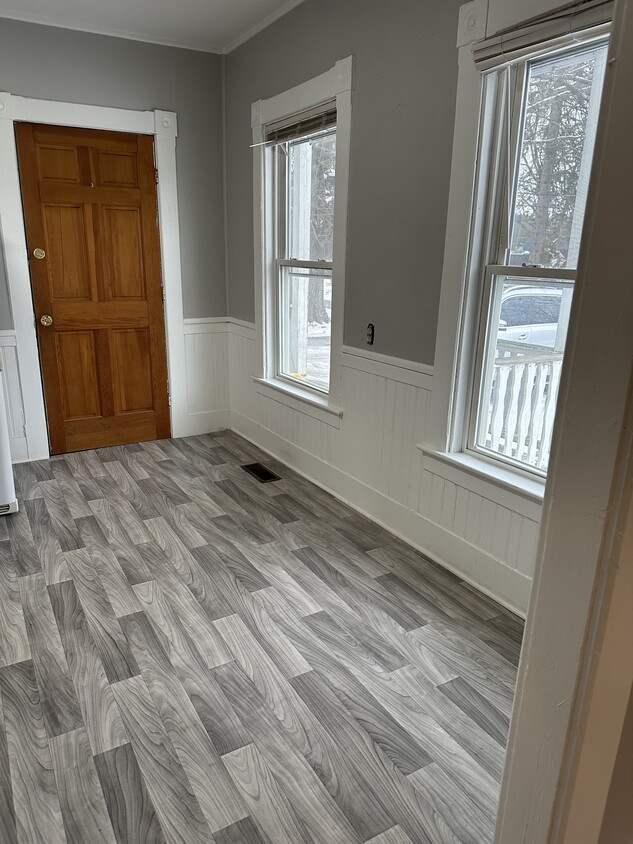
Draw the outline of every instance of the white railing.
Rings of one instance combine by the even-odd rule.
[[[492,381],[487,426],[485,434],[485,447],[541,470],[547,470],[562,367],[563,354],[555,352],[550,349],[508,342],[498,344]]]

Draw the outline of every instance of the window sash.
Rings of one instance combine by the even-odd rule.
[[[485,210],[485,224],[488,248],[484,250],[485,263],[505,264],[508,260],[511,246],[514,204],[519,176],[519,168],[524,122],[523,107],[527,93],[529,65],[534,61],[552,59],[559,53],[570,54],[590,49],[592,45],[608,42],[604,31],[599,34],[588,34],[585,41],[575,44],[577,50],[570,49],[568,44],[563,50],[551,48],[540,56],[531,56],[515,64],[496,68],[491,72],[484,74],[484,89],[483,102],[488,111],[481,123],[493,129],[486,137],[481,136],[479,143],[490,143],[493,149],[488,171]],[[486,97],[486,88],[494,89],[492,96]]]
[[[274,175],[276,188],[275,195],[276,209],[275,207],[277,260],[290,260],[295,259],[289,253],[291,239],[289,230],[290,220],[290,214],[289,210],[290,202],[288,178],[288,144],[280,144],[273,150],[275,166]],[[337,133],[335,124],[325,131],[314,135],[308,135],[300,140]],[[303,259],[297,259],[304,263]]]
[[[484,416],[488,414],[489,407],[487,403],[494,371],[494,358],[490,354],[491,346],[496,346],[498,340],[497,333],[494,328],[499,322],[499,314],[493,313],[494,280],[503,277],[529,280],[529,287],[547,287],[546,280],[555,281],[559,287],[573,291],[575,286],[576,270],[553,269],[536,267],[519,267],[511,265],[491,264],[486,267],[482,295],[482,301],[476,343],[469,407],[469,418],[464,451],[485,459],[492,464],[505,464],[512,467],[527,477],[539,476],[546,477],[546,471],[530,465],[509,455],[485,448],[478,443],[478,435]],[[485,372],[485,366],[490,363],[489,371]],[[499,311],[502,303],[499,297]]]
[[[283,362],[286,355],[285,342],[287,342],[285,332],[285,318],[283,313],[284,297],[285,269],[301,269],[323,271],[323,278],[329,277],[331,286],[333,283],[333,263],[325,261],[304,261],[293,259],[277,259],[277,280],[275,293],[276,301],[275,311],[276,315],[276,335],[275,339],[276,355],[276,377],[286,382],[310,391],[319,396],[328,395],[330,391],[332,340],[330,335],[328,371],[328,388],[324,389],[308,381],[293,377],[283,370]]]
[[[274,298],[274,337],[273,341],[274,371],[276,378],[322,397],[331,394],[331,370],[328,374],[329,385],[327,390],[319,388],[313,384],[294,378],[283,372],[284,348],[284,316],[282,312],[283,306],[283,283],[284,268],[323,270],[330,273],[334,286],[333,269],[333,261],[299,259],[289,256],[289,246],[290,240],[289,223],[288,155],[287,146],[295,140],[336,132],[336,123],[334,122],[325,130],[290,139],[286,142],[276,144],[271,151],[273,155],[273,174],[275,186],[275,242],[276,246]],[[330,337],[330,371],[331,369],[332,341]]]
[[[527,110],[528,92],[531,67],[537,67],[543,62],[547,62],[556,58],[560,51],[552,50],[546,55],[525,61],[515,68],[506,68],[505,73],[511,81],[508,87],[513,88],[512,114],[508,131],[508,160],[511,164],[506,170],[507,190],[503,198],[503,208],[507,218],[507,222],[500,245],[498,256],[498,263],[509,263],[516,221],[515,216],[520,177],[522,149],[523,145]],[[567,49],[562,52],[565,57],[580,57],[584,54],[607,43],[604,36],[597,38],[592,38],[589,43],[575,45],[575,49]],[[595,82],[604,83],[604,65],[601,69],[597,62],[594,68]],[[589,175],[583,168],[584,158],[580,168],[576,195],[580,197],[582,190],[580,177]],[[590,129],[591,114],[588,114],[586,129]],[[584,219],[584,206],[582,216]]]
[[[490,357],[486,354],[489,344],[497,342],[496,324],[490,321],[494,277],[499,276],[533,279],[534,286],[538,286],[538,279],[550,279],[573,289],[577,269],[562,269],[509,265],[515,197],[518,179],[529,63],[535,59],[531,56],[511,65],[499,67],[484,75],[478,180],[483,179],[483,204],[475,214],[473,225],[480,230],[482,248],[478,272],[474,266],[470,275],[477,291],[473,314],[474,320],[473,354],[470,361],[465,403],[466,417],[462,432],[462,450],[495,465],[506,464],[526,477],[545,476],[546,472],[508,456],[478,446],[477,433],[482,416],[488,412],[489,385],[483,383],[484,368]],[[546,52],[542,50],[539,59],[572,52],[568,46],[563,51],[555,45]],[[606,36],[593,33],[588,41],[604,41]],[[587,42],[577,46],[579,51],[587,47]],[[494,371],[493,358],[489,370]],[[561,319],[568,318],[561,310]]]

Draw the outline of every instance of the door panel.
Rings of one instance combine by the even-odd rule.
[[[56,333],[57,353],[60,370],[60,382],[63,411],[65,420],[101,416],[101,408],[95,338],[95,331],[61,331]]]
[[[18,123],[16,132],[27,240],[51,449],[55,453],[169,436],[169,420],[164,321],[160,268],[153,144],[151,137]],[[41,325],[42,315],[52,316],[52,325]],[[38,260],[33,251],[44,249],[45,258]]]
[[[106,257],[110,275],[111,299],[140,299],[145,298],[140,209],[105,207],[104,212],[104,222]]]
[[[112,356],[114,360],[114,385],[115,405],[118,413],[126,413],[151,409],[152,403],[152,386],[151,371],[149,365],[149,332],[145,329],[128,329],[111,331]]]
[[[136,157],[130,154],[119,152],[111,152],[100,150],[98,158],[100,177],[100,183],[107,186],[139,187]]]
[[[50,292],[52,301],[74,299],[91,300],[91,288],[87,246],[91,238],[87,229],[83,205],[42,205],[44,225],[44,248],[49,257],[48,261]]]
[[[78,153],[76,148],[72,147],[55,146],[42,144],[38,148],[38,170],[40,180],[45,181],[52,180],[80,184],[80,173]]]

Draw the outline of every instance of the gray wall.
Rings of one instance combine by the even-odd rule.
[[[346,286],[345,343],[364,348],[366,324],[372,321],[376,327],[375,351],[433,364],[442,267],[457,78],[456,34],[459,0],[307,0],[226,58],[227,235],[228,239],[229,310],[232,317],[254,320],[252,197],[252,170],[250,102],[269,97],[327,70],[335,61],[353,53],[355,58]]]
[[[445,229],[457,73],[455,41],[459,0],[307,0],[226,58],[227,223],[230,315],[247,320],[254,320],[252,200],[251,101],[266,98],[317,75],[347,55],[355,55],[345,326],[345,343],[364,348],[366,323],[376,325],[375,351],[429,363],[433,362]],[[179,112],[179,134],[177,150],[185,317],[226,315],[222,165],[222,60],[218,56],[0,19],[0,89],[25,96],[139,109],[160,108]],[[10,327],[3,273],[0,266],[0,328]]]
[[[184,311],[186,317],[226,316],[222,155],[222,59],[215,55],[0,19],[0,89],[15,94],[37,98],[145,110],[156,108],[178,112],[179,135],[177,143],[177,158],[182,257]],[[0,271],[0,329],[10,326],[2,267]]]

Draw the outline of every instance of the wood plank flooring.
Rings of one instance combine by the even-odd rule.
[[[210,435],[81,452],[14,467],[21,510],[0,520],[0,841],[21,843],[194,844],[483,844],[491,843],[522,632],[517,618],[362,516],[229,431]],[[263,485],[239,467],[264,461],[282,480]]]

